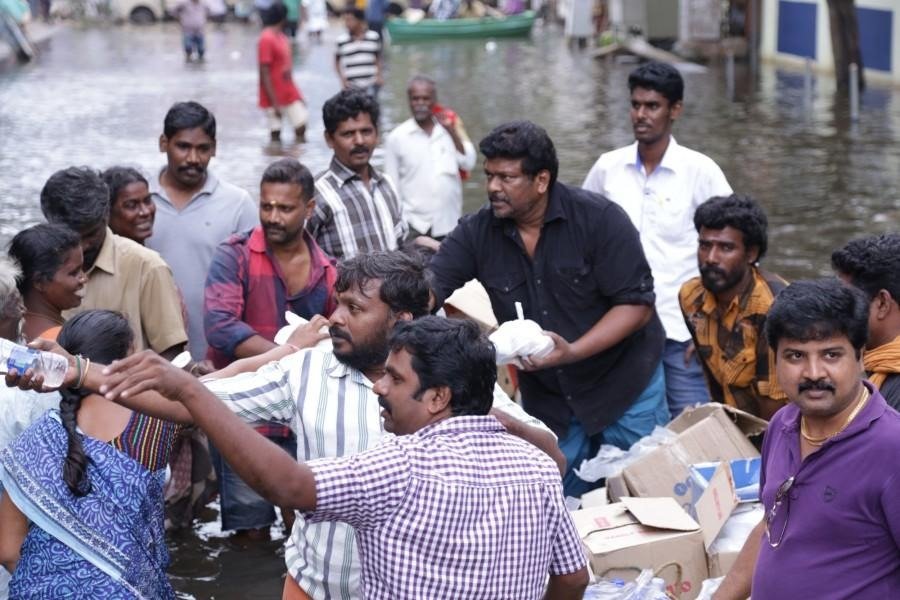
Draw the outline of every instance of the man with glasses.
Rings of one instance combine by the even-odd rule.
[[[775,354],[776,375],[790,403],[772,417],[762,449],[761,500],[766,508],[765,519],[752,531],[734,566],[715,595],[715,600],[757,598],[769,600],[808,598],[900,598],[900,482],[893,459],[900,453],[900,414],[890,408],[876,388],[862,378],[861,356],[867,340],[869,303],[862,291],[833,279],[792,283],[778,296],[767,317],[767,338]]]
[[[486,287],[496,319],[501,322],[517,319],[515,303],[521,303],[526,317],[538,323],[554,341],[554,348],[545,358],[526,357],[520,381],[524,409],[553,428],[569,467],[563,482],[566,495],[579,496],[591,487],[572,472],[584,459],[593,457],[601,443],[612,444],[624,449],[668,420],[662,362],[664,332],[654,309],[653,281],[636,229],[622,209],[602,196],[557,182],[558,162],[553,143],[544,129],[528,121],[515,121],[499,126],[480,142],[490,205],[462,219],[441,245],[430,266],[435,278],[435,295],[439,303],[473,277]]]

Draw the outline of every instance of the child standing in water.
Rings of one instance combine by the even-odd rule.
[[[175,12],[182,28],[184,50],[186,63],[192,61],[194,52],[196,52],[198,61],[203,62],[205,51],[205,38],[204,31],[210,11],[204,0],[186,0],[177,5]]]

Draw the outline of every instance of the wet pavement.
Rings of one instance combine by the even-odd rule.
[[[212,108],[218,119],[218,153],[211,166],[221,176],[256,193],[261,172],[275,157],[285,154],[299,158],[316,173],[330,161],[320,116],[322,103],[339,89],[333,69],[333,29],[319,45],[301,44],[294,76],[305,94],[312,114],[307,145],[294,145],[288,132],[285,146],[270,146],[263,116],[257,107],[256,27],[230,23],[208,31],[208,62],[185,65],[175,24],[62,30],[36,64],[0,75],[0,245],[20,229],[41,220],[38,197],[43,181],[56,170],[77,163],[103,168],[118,164],[138,165],[146,174],[157,172],[164,161],[156,146],[165,112],[173,102],[192,98]],[[817,81],[811,104],[804,101],[803,75],[765,67],[755,79],[738,65],[733,91],[727,88],[724,68],[686,76],[685,111],[674,132],[680,143],[707,153],[719,163],[735,190],[756,196],[766,207],[770,217],[770,250],[764,266],[790,279],[828,273],[830,251],[852,237],[898,228],[900,180],[900,93],[874,88],[863,94],[861,122],[850,124],[848,107],[834,96],[831,81]],[[440,101],[460,113],[474,142],[502,121],[527,117],[545,126],[558,147],[562,181],[579,185],[599,153],[631,142],[626,77],[633,64],[595,61],[585,52],[568,50],[558,28],[537,28],[530,40],[438,42],[391,47],[387,54],[387,82],[382,94],[382,131],[408,118],[404,84],[413,73],[425,73],[438,80]],[[217,529],[212,511],[203,524],[172,538],[174,584],[186,598],[272,598],[280,595],[282,564],[277,541],[241,549]],[[483,178],[477,170],[465,185],[465,206],[470,212],[484,203]]]

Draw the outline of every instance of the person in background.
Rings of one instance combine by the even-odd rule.
[[[120,166],[114,166],[103,172],[102,176],[110,192],[110,204],[109,227],[115,234],[142,244],[152,235],[156,208],[149,190],[147,179],[135,168]]]
[[[134,349],[133,333],[127,320],[117,312],[92,310],[77,314],[63,326],[57,341],[68,353],[81,357],[76,361],[82,377],[61,391],[60,409],[51,411],[36,421],[0,454],[0,478],[6,491],[0,502],[0,562],[12,575],[9,592],[13,598],[176,598],[167,576],[168,555],[163,526],[163,483],[168,455],[177,425],[139,414],[80,387],[91,361],[104,364],[127,357]]]
[[[329,168],[316,177],[316,198],[315,211],[308,221],[307,228],[321,248],[329,255],[340,261],[363,253],[398,249],[407,237],[408,229],[397,192],[391,179],[374,168],[370,161],[378,140],[378,121],[380,109],[377,101],[359,90],[344,90],[326,101],[322,109],[326,142],[334,153]]]
[[[714,401],[727,404],[768,420],[784,403],[786,399],[775,378],[774,356],[768,346],[764,332],[766,315],[776,296],[787,284],[783,279],[757,267],[767,250],[767,218],[762,208],[751,197],[735,195],[713,198],[698,206],[693,220],[698,234],[697,258],[700,276],[685,282],[679,293],[680,306],[698,356],[706,374],[711,396]]]
[[[27,341],[42,337],[55,340],[64,322],[63,312],[81,306],[87,277],[83,269],[83,255],[78,234],[61,225],[39,224],[19,232],[10,242],[9,255],[22,267],[18,287],[25,306],[23,335]]]
[[[302,0],[305,14],[304,19],[309,40],[321,43],[321,39],[322,31],[328,27],[328,20],[327,5],[325,0]]]
[[[259,68],[259,106],[266,112],[270,133],[271,142],[279,142],[281,138],[282,121],[285,117],[294,130],[297,144],[305,141],[305,132],[309,114],[301,92],[294,83],[292,75],[292,55],[290,42],[284,32],[288,9],[280,2],[275,2],[268,8],[261,11],[261,17],[264,27],[257,42],[257,52]]]
[[[383,38],[383,30],[388,4],[388,0],[367,0],[365,7],[364,18],[370,31],[376,32],[379,36],[379,38]]]
[[[171,359],[182,351],[187,341],[179,293],[169,267],[159,254],[132,241],[114,234],[109,228],[109,190],[98,172],[88,167],[71,167],[54,173],[47,181],[40,194],[41,209],[48,222],[66,226],[80,235],[85,268],[88,278],[80,308],[65,312],[64,317],[68,318],[78,311],[100,308],[120,311],[130,321],[138,349],[149,348]]]
[[[705,379],[678,302],[678,292],[684,282],[698,275],[696,238],[692,220],[697,207],[711,197],[731,195],[732,191],[721,169],[707,156],[676,143],[672,130],[683,109],[684,81],[674,66],[650,61],[629,73],[628,84],[631,96],[630,117],[635,139],[633,144],[606,153],[600,156],[586,177],[582,188],[603,195],[623,208],[639,232],[645,255],[652,271],[656,296],[656,309],[666,333],[664,360],[666,390],[670,413],[677,415],[687,406],[707,401],[709,397]]]
[[[404,215],[409,225],[411,238],[424,235],[440,240],[455,227],[461,216],[463,195],[461,173],[471,171],[476,162],[476,151],[465,132],[461,119],[453,112],[438,105],[435,81],[423,76],[414,76],[406,89],[412,117],[395,128],[387,137],[385,145],[385,172],[397,186],[402,201]]]
[[[29,390],[21,390],[0,384],[0,450],[4,449],[35,421],[41,417],[48,409],[58,407],[60,397],[58,392],[40,393]],[[25,308],[17,285],[21,278],[21,271],[15,261],[0,254],[0,338],[6,342],[23,344],[25,341],[22,336]],[[0,598],[4,599],[8,597],[9,575],[5,568],[0,568]],[[0,480],[0,500],[3,495],[3,486]]]
[[[211,13],[204,0],[184,0],[174,7],[174,12],[178,19],[182,30],[183,45],[186,62],[192,62],[195,52],[198,62],[203,62],[205,54],[205,30],[207,19]]]
[[[286,18],[283,31],[290,38],[292,42],[296,40],[297,34],[302,22],[301,4],[301,0],[284,0],[284,4],[286,9]]]
[[[557,181],[559,165],[554,144],[544,129],[529,121],[513,121],[496,127],[479,145],[483,155],[489,206],[465,217],[441,244],[429,267],[434,276],[434,294],[437,307],[472,278],[484,285],[499,324],[517,319],[517,302],[527,319],[537,322],[554,344],[545,357],[525,356],[519,380],[524,409],[553,428],[568,466],[563,482],[566,495],[578,497],[593,488],[573,472],[583,460],[594,456],[602,443],[625,449],[669,420],[662,364],[664,333],[654,310],[653,280],[637,232],[622,209],[601,196]]]
[[[900,234],[889,233],[853,240],[831,254],[832,266],[841,279],[863,291],[869,299],[868,340],[863,358],[863,363],[868,379],[880,392],[890,406],[900,411],[900,304]]]
[[[336,39],[335,68],[340,79],[342,90],[359,89],[375,99],[384,82],[383,78],[382,41],[380,34],[368,28],[364,11],[356,8],[349,8],[343,12],[343,21],[347,30]]]
[[[714,600],[743,600],[749,597],[773,600],[794,600],[800,598],[831,598],[877,600],[896,597],[900,587],[900,487],[893,458],[900,454],[900,417],[874,386],[862,379],[862,353],[867,341],[870,300],[858,289],[834,279],[794,282],[780,293],[768,313],[766,329],[769,345],[775,353],[777,377],[790,402],[773,416],[764,438],[759,488],[766,515],[752,531],[732,567],[715,594]]]
[[[212,113],[196,102],[180,102],[173,105],[166,114],[158,149],[166,155],[166,166],[150,182],[150,189],[156,208],[154,235],[147,240],[147,245],[159,253],[169,265],[183,297],[187,312],[189,348],[194,361],[203,361],[207,348],[203,323],[204,285],[212,257],[218,244],[237,232],[249,230],[258,224],[258,209],[248,192],[217,177],[208,167],[216,152],[216,120]]]
[[[312,323],[316,336],[310,340],[288,339],[288,345],[308,346],[329,336],[318,333],[335,307],[334,286],[337,276],[336,268],[305,230],[305,223],[314,206],[314,180],[308,169],[294,159],[284,158],[269,165],[263,174],[260,187],[260,225],[253,230],[235,235],[220,245],[213,258],[206,283],[205,302],[205,325],[210,359],[218,370],[237,359],[260,355],[276,347],[274,338],[279,329],[287,324],[284,314],[288,310]],[[242,531],[247,537],[264,538],[275,519],[274,508],[243,482],[217,452],[213,455],[220,486],[222,528]],[[292,455],[296,454],[296,438],[286,424],[267,422],[256,426],[255,430]],[[293,523],[293,511],[285,508],[282,512],[285,528],[289,532]],[[297,328],[297,335],[303,336],[304,328]]]

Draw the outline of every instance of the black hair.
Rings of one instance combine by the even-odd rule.
[[[767,217],[761,206],[748,195],[733,194],[726,197],[713,197],[699,205],[694,214],[694,224],[698,234],[702,226],[717,231],[729,226],[741,231],[745,248],[756,247],[758,251],[757,261],[760,261],[767,251]]]
[[[521,168],[523,173],[533,177],[543,170],[549,171],[551,185],[556,181],[559,164],[554,145],[546,131],[541,127],[530,121],[522,120],[505,123],[493,129],[479,144],[480,151],[488,159],[498,158],[505,159],[521,159]]]
[[[149,183],[142,173],[135,168],[124,166],[113,166],[104,171],[101,175],[109,190],[110,204],[110,208],[114,205],[121,190],[128,185],[135,183],[143,183],[149,187]]]
[[[389,344],[392,351],[405,350],[411,355],[411,364],[419,380],[419,389],[415,397],[419,398],[426,389],[447,386],[451,392],[450,406],[453,416],[474,415],[486,415],[491,409],[497,374],[495,348],[474,321],[428,316],[411,321],[398,321],[390,337]]]
[[[271,26],[283,22],[287,17],[287,8],[282,2],[276,1],[267,8],[260,10],[260,14],[261,20],[264,26]]]
[[[168,111],[164,119],[164,127],[163,132],[166,137],[170,139],[180,131],[188,129],[201,128],[212,140],[216,140],[216,121],[214,115],[202,105],[193,101],[175,103]]]
[[[291,158],[283,158],[274,162],[267,167],[262,175],[261,184],[270,183],[275,183],[296,184],[300,186],[302,193],[302,199],[307,202],[313,199],[315,194],[315,183],[312,175],[308,168],[295,159]]]
[[[362,9],[352,7],[344,10],[341,14],[347,14],[352,16],[358,20],[362,22],[366,22],[366,18],[365,11]]]
[[[369,115],[373,124],[377,130],[380,110],[378,102],[363,91],[354,89],[341,91],[327,100],[323,106],[323,121],[327,132],[333,134],[341,123],[364,113]]]
[[[95,228],[108,220],[108,215],[110,200],[109,190],[98,171],[87,167],[70,167],[56,172],[48,179],[40,193],[41,210],[48,222],[62,224],[77,232],[82,233]]]
[[[840,274],[848,276],[852,284],[865,292],[871,300],[883,289],[889,293],[895,302],[900,303],[900,234],[890,233],[852,240],[843,247],[833,252],[831,258],[833,268]]]
[[[127,356],[133,343],[134,335],[126,318],[120,313],[107,310],[88,310],[77,315],[63,324],[56,341],[70,354],[83,356],[99,364],[107,364]],[[62,398],[60,405],[60,415],[68,440],[68,448],[63,470],[64,480],[71,493],[80,498],[90,492],[91,486],[87,476],[87,468],[90,460],[84,451],[81,436],[77,431],[77,414],[83,398],[88,394],[82,389],[65,388],[60,390]]]
[[[822,339],[845,334],[859,357],[867,341],[868,329],[869,302],[863,293],[857,288],[843,284],[834,278],[793,282],[781,291],[770,308],[766,318],[766,335],[769,346],[777,355],[778,341],[786,338],[803,342]]]
[[[66,226],[54,224],[39,224],[18,232],[10,242],[8,253],[10,257],[16,260],[21,268],[21,274],[18,280],[18,289],[23,296],[38,283],[50,281],[63,265],[69,252],[80,245],[80,236],[74,231]]]
[[[338,268],[338,277],[334,287],[336,292],[344,292],[353,287],[362,290],[369,280],[381,280],[379,298],[395,312],[409,311],[414,319],[429,313],[430,290],[425,273],[425,268],[421,260],[409,256],[400,251],[380,251],[366,254],[360,254],[341,262]]]
[[[629,91],[633,92],[637,87],[655,91],[665,97],[671,105],[683,100],[684,88],[684,82],[682,76],[676,68],[666,63],[654,62],[649,62],[638,67],[629,74],[628,81]]]
[[[409,79],[407,85],[407,89],[418,83],[429,85],[436,96],[436,82],[431,78],[424,75],[416,74]]]

